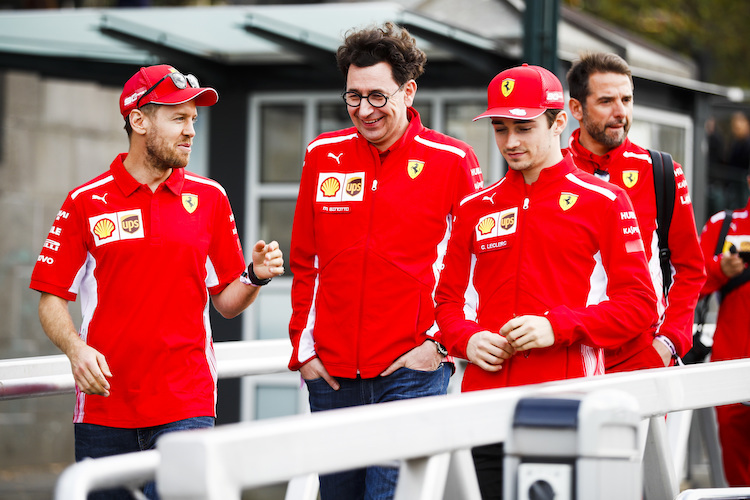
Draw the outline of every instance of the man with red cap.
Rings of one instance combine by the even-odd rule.
[[[39,316],[45,333],[69,358],[76,385],[76,401],[74,415],[76,461],[154,448],[157,438],[166,432],[213,426],[215,417],[216,363],[208,318],[208,298],[224,317],[235,317],[254,301],[261,286],[283,272],[283,258],[276,242],[257,241],[252,250],[252,261],[246,266],[230,204],[221,184],[186,171],[194,137],[198,106],[212,106],[219,98],[214,88],[200,87],[194,75],[184,75],[166,64],[142,68],[126,82],[119,102],[130,144],[128,152],[116,157],[108,171],[71,191],[58,213],[31,276],[31,288],[40,291]],[[67,305],[80,294],[83,322],[76,330]],[[128,492],[122,490],[97,494],[104,498],[131,498]],[[153,482],[143,489],[149,498],[158,498]]]
[[[491,118],[497,146],[508,164],[509,172],[497,183],[461,200],[436,294],[438,323],[447,352],[469,360],[461,387],[465,391],[523,385],[600,374],[604,372],[602,348],[619,344],[653,325],[656,319],[655,301],[642,241],[632,206],[624,191],[578,169],[561,151],[560,136],[566,125],[562,85],[555,75],[541,67],[525,65],[500,72],[488,86],[488,110],[476,118]],[[502,444],[483,446],[472,450],[483,498],[502,498]],[[475,297],[471,304],[465,297]]]

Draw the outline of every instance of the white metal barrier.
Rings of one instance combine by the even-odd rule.
[[[45,396],[74,392],[75,386],[69,361],[65,355],[46,356],[0,360],[0,400]],[[285,372],[292,351],[289,339],[271,340],[219,342],[214,344],[217,360],[217,369],[219,378],[227,378]]]
[[[450,395],[223,426],[214,429],[174,433],[163,437],[156,447],[160,457],[156,471],[157,484],[164,500],[188,499],[227,500],[239,499],[242,490],[291,481],[288,492],[308,492],[312,475],[398,460],[403,462],[397,493],[397,500],[430,499],[478,499],[469,448],[505,440],[512,411],[519,398],[524,397],[605,390],[621,390],[637,399],[641,417],[648,420],[649,428],[644,457],[644,485],[647,500],[673,500],[679,493],[664,417],[667,413],[750,400],[750,360],[733,361],[641,371],[513,388]],[[56,499],[85,500],[66,488],[68,484],[91,481],[91,472],[82,462],[65,469],[56,491]],[[140,460],[137,454],[98,459],[104,465],[119,460]],[[144,481],[154,478],[152,471],[142,477]],[[453,489],[450,497],[445,488]]]

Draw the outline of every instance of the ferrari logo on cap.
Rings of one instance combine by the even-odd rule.
[[[410,160],[407,165],[407,171],[411,179],[415,179],[422,171],[424,167],[424,162],[416,160]]]
[[[194,194],[182,193],[182,204],[186,211],[191,214],[197,209],[198,203],[198,196]]]
[[[579,196],[571,193],[563,192],[560,196],[559,201],[559,205],[563,211],[566,211],[572,207],[576,202]]]
[[[624,185],[628,188],[632,188],[638,182],[639,174],[638,170],[626,170],[622,172],[622,177]]]
[[[504,97],[508,97],[512,92],[514,88],[515,82],[515,80],[511,78],[507,78],[502,81],[501,86],[501,91]]]

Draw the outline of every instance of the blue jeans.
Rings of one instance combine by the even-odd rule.
[[[338,378],[341,388],[334,392],[323,378],[305,381],[308,388],[310,407],[313,412],[400,400],[446,394],[452,368],[443,362],[437,370],[430,372],[401,368],[389,376],[366,379],[358,378],[354,379]],[[320,476],[320,495],[322,500],[385,500],[392,499],[394,495],[399,471],[397,467],[370,466],[370,467]]]
[[[81,461],[86,458],[97,458],[127,453],[154,449],[157,441],[163,434],[176,431],[214,427],[215,421],[214,417],[196,417],[151,427],[133,429],[109,427],[92,424],[78,423],[74,425],[75,447],[75,457],[77,462]],[[120,488],[93,493],[88,496],[88,500],[132,500],[132,496],[125,488]],[[159,500],[154,481],[146,484],[143,489],[145,496],[152,500]]]

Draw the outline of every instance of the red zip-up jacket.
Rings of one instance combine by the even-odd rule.
[[[438,322],[444,343],[451,354],[465,358],[468,340],[475,333],[484,330],[496,332],[513,317],[524,315],[543,315],[550,321],[555,337],[554,346],[517,353],[504,362],[499,372],[487,372],[470,363],[464,374],[463,391],[538,383],[604,373],[601,347],[620,345],[656,323],[655,299],[636,218],[630,201],[622,190],[578,169],[568,154],[559,164],[542,170],[536,182],[527,186],[521,173],[510,170],[501,181],[464,199],[458,211],[436,294]]]
[[[744,283],[723,297],[719,308],[711,356],[712,361],[748,358],[750,354],[750,283]],[[700,241],[705,259],[708,278],[702,291],[704,295],[719,291],[730,279],[722,272],[720,262],[723,255],[713,256],[721,228],[726,214],[722,211],[712,216],[703,228]],[[745,208],[733,211],[731,224],[724,243],[724,251],[728,253],[730,244],[735,246],[738,252],[750,252],[750,200]]]
[[[595,155],[582,146],[579,141],[580,129],[576,129],[570,139],[569,149],[577,166],[587,172],[592,173],[596,170],[609,172],[609,182],[624,189],[632,201],[642,234],[653,285],[657,299],[657,306],[660,319],[657,331],[647,330],[639,337],[616,349],[605,351],[607,367],[614,366],[653,343],[654,335],[665,335],[674,345],[678,355],[682,356],[691,348],[695,307],[706,276],[693,210],[684,173],[681,165],[675,162],[674,169],[676,187],[674,209],[669,231],[669,243],[671,254],[672,283],[668,293],[668,301],[664,298],[662,285],[663,281],[659,259],[659,244],[657,231],[656,204],[652,163],[648,151],[626,139],[621,146],[602,156]]]
[[[289,267],[293,273],[292,298],[293,311],[289,330],[294,351],[288,367],[293,371],[317,356],[332,376],[349,378],[377,376],[401,355],[423,343],[428,336],[439,339],[434,316],[434,291],[451,228],[452,215],[462,198],[482,186],[482,175],[475,155],[470,145],[423,127],[416,109],[408,108],[409,126],[402,138],[383,155],[352,128],[321,135],[307,147],[293,225]]]

